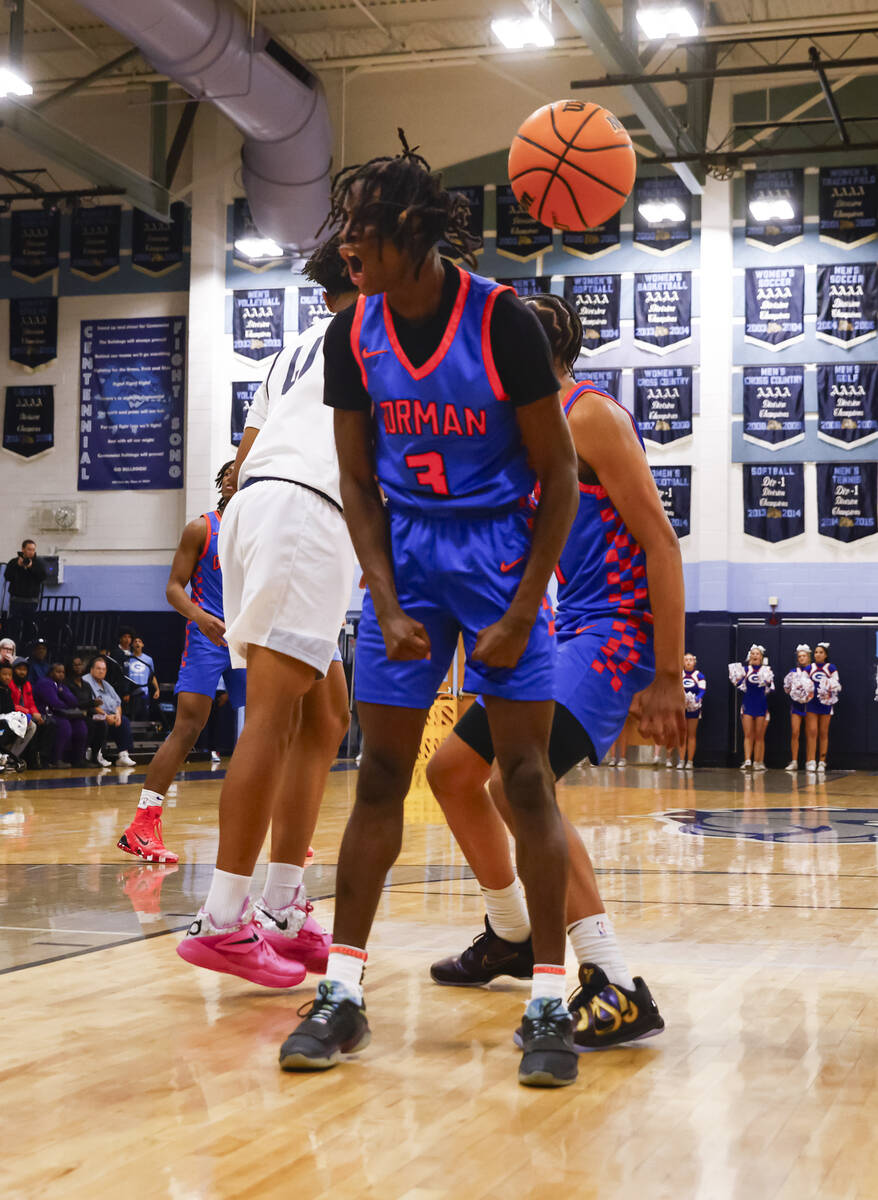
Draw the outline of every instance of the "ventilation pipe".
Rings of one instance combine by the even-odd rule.
[[[306,252],[317,244],[316,234],[328,211],[332,134],[324,91],[318,79],[257,24],[252,33],[233,0],[81,0],[82,5],[134,43],[156,71],[175,81],[196,99],[210,100],[245,136],[242,150],[243,180],[253,220],[260,233],[283,246]]]

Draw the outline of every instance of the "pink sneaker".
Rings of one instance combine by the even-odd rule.
[[[300,887],[296,897],[291,904],[281,909],[271,909],[263,898],[258,901],[255,911],[255,919],[266,941],[281,958],[302,963],[309,972],[323,974],[326,969],[331,937],[311,915],[313,907],[305,898],[304,889]]]
[[[217,927],[205,909],[200,909],[181,942],[176,947],[178,955],[191,964],[219,972],[231,974],[266,987],[285,988],[297,986],[306,977],[306,969],[301,963],[279,955],[267,942],[254,918],[253,906],[248,901],[243,910],[239,922],[227,927]]]

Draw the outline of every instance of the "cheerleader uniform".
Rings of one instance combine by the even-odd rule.
[[[808,711],[808,702],[797,702],[790,697],[791,714],[801,716],[805,716]],[[800,667],[795,668],[793,672],[799,672],[803,675],[810,677],[812,676],[813,664],[806,668]]]
[[[760,678],[761,667],[757,667],[747,664],[742,664],[745,669],[745,676],[738,688],[744,693],[741,710],[743,714],[754,718],[765,717],[767,713],[767,694],[775,689],[773,682],[766,688]]]
[[[834,664],[827,661],[823,664],[811,663],[810,672],[815,688],[814,697],[807,703],[807,712],[820,716],[833,714],[834,706],[822,703],[818,698],[821,685],[833,678],[838,680],[838,671]]]
[[[687,696],[694,695],[697,700],[697,707],[690,710],[687,703],[685,714],[686,718],[697,720],[701,718],[701,707],[706,689],[706,681],[702,673],[696,669],[692,672],[684,670],[682,676],[683,688]]]

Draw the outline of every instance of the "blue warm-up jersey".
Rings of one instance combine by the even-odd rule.
[[[203,515],[208,525],[208,529],[201,553],[190,581],[192,601],[206,611],[223,620],[222,589],[222,578],[217,545],[220,526],[220,515],[217,510]]]

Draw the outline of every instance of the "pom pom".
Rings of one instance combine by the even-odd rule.
[[[835,678],[830,678],[822,681],[818,690],[818,699],[821,704],[833,706],[837,703],[841,687],[840,683]]]
[[[774,676],[772,668],[766,664],[759,668],[758,677],[758,682],[765,690],[769,690],[773,686],[774,680]]]
[[[700,711],[701,706],[701,699],[697,694],[691,691],[686,691],[685,696],[685,706],[687,711],[692,712]]]
[[[730,663],[728,667],[729,679],[733,686],[738,687],[744,680],[746,673],[745,669],[741,663]]]

